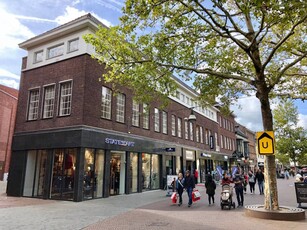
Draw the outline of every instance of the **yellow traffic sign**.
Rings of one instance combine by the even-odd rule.
[[[256,133],[258,146],[258,153],[261,155],[273,155],[274,153],[274,132],[272,131],[267,131],[263,132],[258,132]]]

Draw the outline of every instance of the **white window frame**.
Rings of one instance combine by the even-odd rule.
[[[101,111],[102,113],[101,118],[107,119],[111,119],[112,99],[112,90],[104,86],[102,86],[101,105]]]
[[[70,81],[60,82],[59,93],[60,91],[59,96],[60,100],[59,101],[59,116],[67,116],[71,114],[72,95],[72,80],[68,80]],[[69,87],[65,88],[63,87],[67,85],[69,84]]]
[[[194,141],[194,132],[193,123],[191,122],[189,122],[189,126],[190,136],[190,140],[193,141]]]
[[[196,142],[200,142],[200,126],[197,125],[196,128]]]
[[[143,112],[142,116],[143,120],[143,128],[145,129],[149,129],[149,113],[148,104],[145,104],[144,102],[143,107]]]
[[[48,85],[44,86],[44,96],[43,115],[43,119],[50,118],[52,118],[54,114],[55,95],[55,84],[51,84],[53,85]]]
[[[167,124],[168,123],[167,119],[168,121],[167,116],[167,112],[163,111],[162,112],[162,132],[163,134],[167,134],[168,133],[167,130]]]
[[[132,125],[138,127],[139,127],[140,121],[140,106],[138,102],[134,100],[133,99],[132,112]]]
[[[116,121],[122,123],[126,122],[125,121],[125,108],[126,98],[124,94],[120,93],[118,93],[116,97]]]
[[[70,53],[76,51],[78,51],[79,47],[79,38],[74,38],[76,39],[69,40],[67,44],[67,52]]]
[[[178,116],[177,121],[177,136],[180,138],[182,138],[182,118],[179,118]]]
[[[171,130],[172,136],[176,136],[176,116],[175,115],[171,115]]]
[[[43,61],[43,57],[44,53],[43,55],[43,50],[41,50],[34,53],[34,61],[32,62],[36,63],[41,62]]]
[[[49,59],[60,56],[64,54],[64,43],[63,43],[47,48],[47,59]]]
[[[184,123],[185,135],[185,139],[188,140],[189,138],[189,134],[188,121],[185,120]]]
[[[160,115],[159,110],[158,108],[154,108],[154,131],[156,132],[160,132]]]
[[[200,126],[200,143],[204,143],[204,137],[203,139],[204,135],[203,128],[204,127]]]
[[[40,89],[38,88],[34,88],[29,91],[29,97],[28,110],[28,114],[27,119],[28,121],[37,120],[38,118],[39,111],[39,107]]]

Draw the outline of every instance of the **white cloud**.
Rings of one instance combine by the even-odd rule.
[[[305,114],[299,114],[299,119],[298,126],[303,127],[304,127],[305,130],[307,130],[307,115]]]
[[[35,34],[30,31],[30,29],[23,25],[15,16],[11,14],[6,11],[2,3],[0,6],[0,32],[1,30],[0,37],[0,54],[8,53],[8,49],[18,50],[19,49],[18,44],[30,38],[35,36]]]
[[[64,15],[58,16],[55,20],[57,23],[61,25],[73,20],[86,14],[88,13],[90,13],[83,10],[79,10],[73,7],[69,6],[67,6],[65,10],[65,11]],[[112,25],[113,24],[109,21],[100,17],[96,14],[91,12],[91,14],[108,27]]]
[[[113,0],[97,0],[96,3],[101,5],[112,10],[116,11],[120,13],[122,13],[122,12],[121,8],[123,7],[123,3],[119,1]]]
[[[239,99],[236,105],[232,106],[231,107],[231,108],[236,116],[236,121],[247,128],[253,131],[262,131],[263,129],[262,118],[259,100],[254,96],[250,96],[252,97],[246,97]]]
[[[4,77],[11,78],[19,80],[20,78],[20,76],[10,72],[4,69],[1,69],[0,67],[0,77]]]
[[[19,81],[17,81],[13,79],[9,79],[3,78],[5,79],[0,78],[0,84],[3,85],[7,86],[12,88],[19,89]]]

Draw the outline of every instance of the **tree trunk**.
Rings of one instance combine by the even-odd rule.
[[[266,210],[278,210],[279,208],[278,198],[277,185],[276,168],[275,159],[275,155],[269,155],[265,157],[264,167],[265,165],[264,172],[265,181],[264,186],[264,191],[265,201],[264,206]],[[263,124],[264,131],[273,131],[273,121],[272,112],[270,108],[270,104],[268,96],[268,94],[262,92],[261,94],[257,94],[262,96],[258,97],[259,101],[260,100],[261,105],[261,109]]]

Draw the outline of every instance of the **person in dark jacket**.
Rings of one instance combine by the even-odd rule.
[[[255,176],[256,179],[258,184],[260,195],[263,195],[264,193],[264,175],[261,169],[258,169],[258,170]]]
[[[214,198],[216,186],[216,184],[212,178],[212,177],[213,176],[209,175],[208,175],[206,183],[205,181],[206,192],[208,195],[209,206],[210,204],[211,206],[211,199],[214,205],[215,200],[214,199]]]
[[[243,206],[244,201],[243,186],[244,179],[240,174],[236,174],[235,178],[234,179],[235,188],[236,194],[238,205],[238,207]]]
[[[182,196],[184,189],[184,180],[183,175],[184,174],[180,173],[179,172],[178,177],[176,181],[176,190],[179,196],[179,202],[178,206],[181,206],[182,204]]]
[[[184,182],[184,186],[187,192],[189,199],[188,206],[189,208],[192,204],[192,191],[194,190],[195,186],[194,176],[191,175],[189,170],[187,170],[185,174]]]

